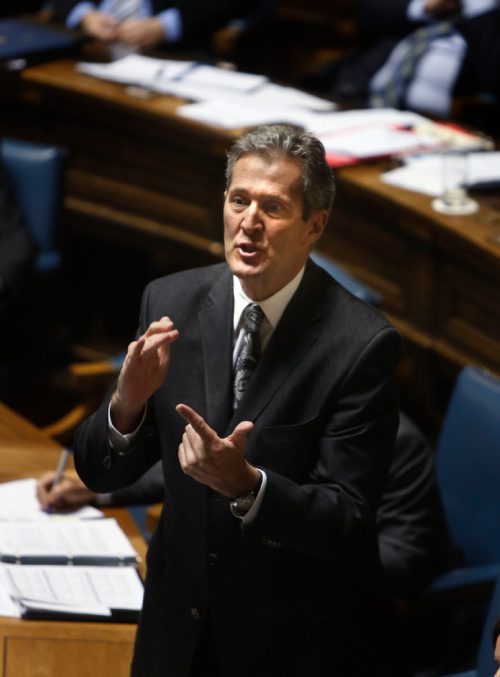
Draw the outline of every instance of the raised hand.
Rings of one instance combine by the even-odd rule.
[[[195,479],[229,498],[233,498],[249,492],[256,486],[260,478],[260,472],[246,461],[245,454],[247,437],[253,427],[253,423],[249,421],[240,422],[228,437],[222,438],[209,426],[201,416],[188,406],[180,403],[176,408],[178,412],[188,423],[185,429],[178,452],[180,464],[183,471]]]
[[[118,430],[123,433],[131,432],[136,426],[141,416],[146,402],[163,383],[166,377],[170,360],[170,346],[180,336],[171,319],[165,316],[158,321],[153,322],[139,339],[130,343],[119,377],[117,387],[111,401],[111,412],[113,423]]]

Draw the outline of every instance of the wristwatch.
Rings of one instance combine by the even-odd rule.
[[[262,473],[259,473],[260,477],[256,485],[252,491],[244,494],[230,501],[230,509],[232,514],[239,519],[243,519],[246,515],[254,503],[262,484]]]

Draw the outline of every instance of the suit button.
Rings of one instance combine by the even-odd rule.
[[[200,620],[201,615],[200,614],[199,610],[196,608],[191,608],[190,610],[190,614],[193,619],[196,620]]]
[[[210,566],[214,566],[217,564],[218,560],[218,555],[215,553],[211,552],[208,556],[208,561]]]
[[[108,455],[103,458],[102,464],[105,469],[109,469],[111,466],[111,457]]]

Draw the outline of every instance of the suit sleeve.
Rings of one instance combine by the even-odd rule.
[[[399,356],[400,336],[391,328],[384,328],[371,339],[348,371],[337,392],[326,405],[330,410],[319,433],[312,432],[310,441],[289,439],[282,452],[313,457],[308,483],[300,484],[281,474],[266,468],[267,486],[258,515],[245,532],[249,537],[262,543],[301,552],[308,555],[330,558],[351,557],[354,550],[362,552],[375,536],[374,520],[393,450],[398,418],[397,400],[393,380],[393,372]]]
[[[64,22],[73,9],[81,0],[54,0],[53,5],[54,12],[56,18]]]
[[[145,473],[142,477],[129,487],[123,488],[112,493],[112,502],[114,506],[133,505],[147,505],[163,501],[164,493],[164,486],[162,466],[159,461]]]
[[[396,439],[394,458],[390,467],[380,506],[377,512],[377,527],[380,552],[382,563],[394,591],[399,594],[407,594],[418,589],[427,582],[439,565],[436,549],[436,544],[443,518],[438,497],[432,452],[426,439],[418,428],[402,413]]]
[[[74,442],[74,457],[75,467],[80,477],[88,487],[97,493],[108,493],[129,487],[135,483],[154,465],[160,460],[160,453],[153,406],[148,406],[147,413],[141,427],[126,453],[119,453],[110,444],[108,432],[108,413],[110,401],[115,386],[114,385],[96,412],[84,421],[76,430]],[[141,306],[139,327],[136,335],[141,335],[149,325],[148,316],[148,286],[143,295]]]
[[[206,43],[212,32],[228,24],[231,20],[250,17],[257,13],[262,11],[263,0],[218,0],[214,2],[207,2],[203,0],[184,0],[175,4],[179,10],[181,17],[184,42],[202,44]],[[164,3],[163,9],[167,9],[170,3]],[[265,2],[266,8],[271,3]]]

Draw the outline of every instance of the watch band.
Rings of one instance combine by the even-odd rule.
[[[243,519],[254,503],[262,485],[263,475],[259,470],[259,480],[253,489],[249,492],[231,500],[229,506],[232,514],[239,519]]]

